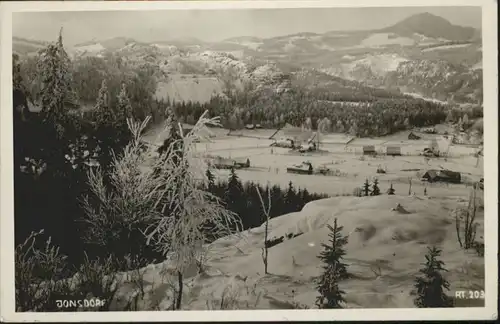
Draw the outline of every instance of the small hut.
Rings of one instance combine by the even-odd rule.
[[[363,155],[376,155],[375,145],[366,145],[364,146],[363,147]]]
[[[241,168],[249,168],[250,166],[250,162],[249,158],[235,158],[234,161],[236,166],[240,167]]]
[[[421,131],[428,134],[434,134],[436,133],[436,129],[433,127],[429,127],[427,128],[423,128]]]
[[[394,156],[401,156],[401,147],[399,146],[388,146],[387,149],[387,155]]]
[[[221,157],[215,157],[212,162],[214,167],[217,169],[222,169],[241,168],[236,163],[234,160]]]
[[[422,138],[416,135],[412,132],[410,132],[409,136],[408,134],[408,139],[411,140],[418,140]]]

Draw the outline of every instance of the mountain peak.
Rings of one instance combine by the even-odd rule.
[[[471,27],[466,27],[454,25],[444,18],[427,12],[423,12],[411,16],[383,30],[385,31],[394,33],[403,36],[410,36],[415,33],[434,38],[441,38],[453,41],[466,41],[471,39],[476,34],[476,30]]]
[[[424,12],[422,13],[416,14],[409,17],[405,19],[398,23],[398,24],[407,25],[423,25],[427,24],[436,25],[443,25],[452,26],[452,25],[449,21],[442,17],[432,14],[428,12]]]

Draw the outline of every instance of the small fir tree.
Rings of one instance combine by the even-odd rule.
[[[395,191],[393,187],[393,185],[391,182],[390,187],[387,191],[387,194],[390,195],[395,195]]]
[[[293,185],[292,181],[290,181],[288,187],[288,189],[285,195],[285,203],[286,213],[290,212],[295,211],[295,210],[297,203],[297,199],[301,197],[297,197],[297,194]]]
[[[342,262],[345,251],[344,246],[348,243],[348,238],[343,236],[341,232],[343,227],[337,225],[337,219],[335,219],[333,227],[328,224],[327,226],[330,231],[329,236],[329,244],[322,244],[324,250],[320,253],[319,257],[322,261],[324,265],[322,266],[323,270],[317,289],[320,294],[316,300],[316,305],[321,309],[342,308],[342,304],[346,302],[344,298],[345,292],[340,289],[338,285],[340,281],[348,278],[347,265]]]
[[[129,97],[127,92],[125,83],[122,83],[120,92],[117,98],[117,105],[116,110],[117,114],[122,118],[119,119],[124,119],[133,117],[133,109],[131,105]]]
[[[370,185],[368,179],[366,179],[364,184],[363,187],[364,196],[369,196],[370,194]]]
[[[378,186],[378,179],[374,179],[372,187],[371,195],[373,196],[377,196],[380,195],[380,188]]]
[[[423,268],[419,272],[423,275],[416,278],[414,287],[416,288],[417,296],[414,301],[415,305],[420,308],[429,308],[452,307],[452,299],[445,294],[444,289],[449,290],[449,282],[444,279],[442,273],[447,271],[444,267],[444,263],[437,258],[441,255],[441,251],[435,247],[428,248],[428,252],[425,257],[426,261]]]
[[[241,215],[245,208],[245,206],[241,203],[244,199],[244,189],[242,184],[239,178],[236,173],[234,168],[231,168],[229,179],[227,184],[227,188],[224,196],[224,200],[225,200],[229,209],[239,215]]]

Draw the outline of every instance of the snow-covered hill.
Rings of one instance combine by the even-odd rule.
[[[457,206],[466,204],[453,198],[429,198],[385,195],[374,197],[339,197],[320,200],[309,203],[301,211],[271,219],[269,223],[270,238],[303,233],[299,236],[288,239],[269,249],[269,274],[264,274],[261,254],[264,238],[264,225],[236,235],[222,238],[210,244],[204,273],[198,275],[196,265],[187,268],[184,274],[183,309],[220,309],[221,299],[226,297],[226,304],[231,303],[230,309],[258,309],[315,308],[315,300],[317,296],[316,283],[321,272],[321,264],[317,257],[322,250],[322,243],[327,243],[329,231],[326,225],[332,225],[335,217],[344,228],[343,235],[348,236],[345,260],[352,277],[339,285],[346,293],[346,308],[413,308],[413,286],[428,246],[437,245],[442,251],[442,258],[448,270],[445,277],[451,284],[450,291],[469,289],[484,286],[484,260],[474,254],[465,252],[459,246],[456,238],[453,211]],[[136,310],[167,309],[174,302],[169,283],[174,281],[174,264],[167,262],[150,265],[140,271],[144,281],[143,294],[139,294],[139,287],[134,284],[132,275],[122,276],[116,299],[112,301],[111,310],[121,310],[130,298],[137,295]],[[480,233],[483,229],[483,213],[479,212],[477,219]]]

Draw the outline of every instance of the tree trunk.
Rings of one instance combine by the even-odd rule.
[[[265,230],[265,241],[264,239],[265,245],[265,255],[264,260],[265,270],[265,274],[268,274],[268,248],[266,244],[266,243],[268,239],[268,226],[269,218],[267,215]]]
[[[177,272],[178,278],[178,286],[179,286],[175,309],[178,310],[181,308],[182,297],[183,289],[183,276],[181,272],[179,271]]]

